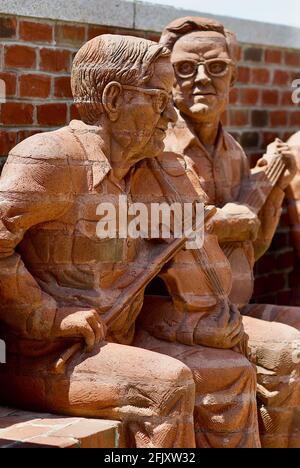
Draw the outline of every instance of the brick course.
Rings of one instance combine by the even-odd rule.
[[[120,422],[74,417],[64,417],[47,414],[27,412],[5,407],[0,407],[0,448],[108,448],[118,448],[118,444],[120,428]]]
[[[4,158],[12,147],[21,140],[35,133],[56,128],[65,124],[72,118],[78,118],[78,113],[72,102],[69,78],[73,56],[84,42],[100,34],[113,33],[142,36],[152,40],[159,40],[159,33],[133,30],[88,24],[80,24],[0,15],[0,79],[5,81],[7,92],[7,103],[0,105],[0,162]],[[300,128],[300,107],[292,103],[292,80],[300,77],[300,51],[296,50],[247,44],[241,44],[239,50],[240,60],[237,82],[230,96],[230,109],[224,116],[224,123],[232,134],[241,142],[249,157],[250,163],[254,164],[263,153],[266,147],[276,136],[285,139]],[[284,245],[279,245],[283,235],[289,238],[289,227],[284,215],[267,258],[273,258],[272,269],[266,266],[265,256],[256,267],[257,281],[255,300],[270,299],[275,303],[287,298],[290,290],[289,276],[293,269],[292,247],[289,241]],[[269,275],[275,275],[277,291],[271,282]]]

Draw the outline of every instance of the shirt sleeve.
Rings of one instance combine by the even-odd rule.
[[[0,295],[1,299],[0,310],[0,320],[16,333],[24,337],[41,340],[49,338],[55,317],[56,311],[56,301],[43,291],[28,270],[17,251],[17,247],[28,230],[39,224],[48,222],[59,218],[70,206],[72,202],[72,184],[67,160],[41,157],[30,154],[30,145],[24,142],[12,151],[4,168],[0,182]]]

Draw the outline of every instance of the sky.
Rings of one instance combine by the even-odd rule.
[[[198,11],[204,13],[216,14],[260,21],[300,27],[300,0],[214,0],[209,0],[205,1],[197,0],[143,0],[151,3],[169,5],[180,8]]]

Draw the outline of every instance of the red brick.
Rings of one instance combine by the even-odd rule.
[[[22,130],[17,132],[17,143],[19,143],[24,140],[38,133],[42,133],[41,132],[40,130]]]
[[[73,120],[80,120],[80,115],[76,105],[74,104],[73,103],[70,107],[70,119]]]
[[[256,109],[258,110],[252,110],[251,113],[251,121],[252,127],[259,127],[261,128],[268,127],[269,117],[268,111],[264,110]]]
[[[230,92],[230,96],[229,97],[231,106],[233,104],[237,104],[239,100],[239,89],[237,88],[232,88]]]
[[[280,233],[276,233],[273,239],[271,247],[271,250],[277,251],[286,247],[289,245],[289,237],[287,233],[282,233],[284,232]]]
[[[44,71],[55,72],[70,72],[71,60],[70,61],[71,55],[70,51],[65,50],[53,49],[47,49],[45,48],[40,51],[41,62],[40,65],[40,69]]]
[[[264,132],[263,135],[263,143],[262,143],[264,148],[266,147],[273,142],[278,137],[278,133],[276,132]]]
[[[3,72],[2,74],[0,71],[0,80],[3,80],[5,83],[6,92],[6,96],[15,96],[16,94],[16,84],[17,78],[15,74],[11,73],[7,73]]]
[[[238,67],[238,82],[243,83],[249,83],[250,81],[250,68],[246,67]]]
[[[265,62],[269,63],[273,63],[280,64],[282,60],[282,51],[274,49],[270,49],[265,51]]]
[[[58,45],[68,45],[81,46],[85,41],[85,28],[82,26],[78,26],[63,24],[57,24],[55,28],[55,40]]]
[[[7,156],[9,152],[17,143],[17,133],[15,132],[0,131],[0,156]]]
[[[262,69],[256,68],[258,69],[252,69],[251,72],[251,83],[261,84],[265,84],[269,83],[270,79],[270,73],[268,69]]]
[[[281,105],[286,106],[291,106],[293,105],[292,98],[292,91],[290,90],[291,91],[286,91],[281,94]]]
[[[244,59],[245,61],[262,62],[263,58],[263,50],[262,48],[254,47],[246,47],[244,51]]]
[[[19,32],[20,38],[27,41],[34,42],[51,43],[53,38],[53,29],[51,25],[43,23],[38,22],[26,21],[20,21]]]
[[[238,45],[237,47],[236,54],[236,58],[237,62],[241,61],[243,52],[243,48],[242,47]]]
[[[294,133],[293,131],[287,131],[289,132],[284,132],[281,139],[283,140],[281,141],[287,142]]]
[[[288,269],[293,267],[294,259],[294,252],[292,251],[286,251],[278,256],[277,259],[277,269],[283,270]]]
[[[235,109],[231,109],[230,112],[230,125],[233,126],[245,126],[249,124],[248,110]]]
[[[271,125],[273,127],[282,126],[286,126],[288,121],[288,116],[287,112],[278,110],[270,113]]]
[[[274,255],[270,254],[266,254],[257,262],[256,267],[256,272],[259,274],[266,274],[276,269],[276,261]]]
[[[286,51],[285,54],[285,64],[293,67],[300,67],[300,52],[298,51]]]
[[[53,433],[53,436],[70,437],[79,441],[81,448],[115,448],[115,433],[117,429],[117,423],[113,423],[112,421],[104,421],[87,419],[89,420],[80,420],[78,423],[70,424],[67,428],[59,429]]]
[[[69,76],[67,77],[63,77],[55,78],[54,85],[54,93],[55,97],[66,98],[72,98],[72,94],[71,87],[70,78]]]
[[[274,75],[273,84],[279,85],[281,86],[286,85],[290,85],[291,83],[291,77],[290,73],[282,70],[276,70]]]
[[[0,121],[5,125],[29,125],[33,123],[33,105],[30,104],[9,102],[1,105],[1,116]]]
[[[247,88],[245,89],[240,89],[240,101],[242,104],[251,105],[255,105],[258,103],[259,97],[259,92],[257,89],[251,88]]]
[[[283,273],[275,273],[277,274],[272,274],[265,277],[259,278],[257,279],[255,283],[254,294],[257,295],[261,295],[270,293],[270,289],[275,292],[286,289],[285,288],[285,286],[287,282],[287,276]]]
[[[300,111],[294,111],[296,112],[292,112],[290,118],[290,126],[300,127]]]
[[[29,424],[25,424],[23,425],[17,426],[6,429],[1,430],[0,434],[0,438],[9,441],[13,440],[14,441],[23,441],[32,437],[39,436],[44,434],[48,432],[48,428],[46,427],[39,427],[33,426]]]
[[[45,98],[49,97],[51,86],[51,77],[44,75],[29,74],[20,76],[19,80],[20,86],[20,97],[34,97]]]
[[[279,92],[276,90],[263,90],[262,93],[262,104],[265,105],[278,105],[279,99]]]
[[[52,126],[66,125],[67,112],[67,108],[66,104],[44,104],[37,107],[37,116],[39,125]]]
[[[8,38],[12,39],[16,37],[16,31],[17,21],[15,17],[0,17],[0,38]]]
[[[36,64],[36,50],[31,47],[18,45],[5,46],[5,66],[8,68],[34,68]]]
[[[108,26],[89,26],[88,29],[88,40],[90,40],[94,38],[103,34],[113,34],[114,32],[113,28],[112,28]]]
[[[292,295],[292,290],[288,290],[277,293],[277,297],[276,304],[281,305],[286,305],[291,303]]]
[[[250,168],[254,168],[256,165],[258,161],[262,157],[263,153],[258,153],[260,154],[254,153],[252,153],[252,155],[249,151],[247,154],[250,166]]]

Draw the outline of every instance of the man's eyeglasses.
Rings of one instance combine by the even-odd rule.
[[[204,61],[198,62],[190,60],[183,61],[175,63],[173,65],[176,75],[183,79],[195,77],[198,71],[199,65],[203,65],[205,69],[207,74],[213,77],[221,77],[225,76],[228,72],[233,63],[231,59],[209,59]]]
[[[156,113],[162,114],[165,110],[166,109],[171,98],[171,97],[168,92],[158,89],[150,89],[133,86],[127,85],[122,85],[123,88],[127,90],[141,92],[141,93],[150,95],[154,97],[153,102],[153,106]]]

